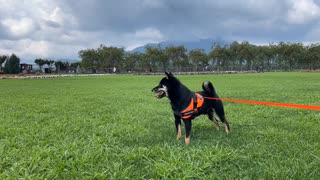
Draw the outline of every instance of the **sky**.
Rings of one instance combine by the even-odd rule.
[[[320,0],[186,0],[0,0],[0,55],[9,55],[14,53],[24,62],[33,62],[35,58],[68,59],[79,59],[78,51],[90,48],[96,48],[100,45],[120,47],[130,50],[148,43],[155,43],[165,41],[192,41],[200,39],[222,39],[228,41],[248,41],[253,44],[260,44],[277,43],[281,41],[290,42],[316,43],[320,41]]]

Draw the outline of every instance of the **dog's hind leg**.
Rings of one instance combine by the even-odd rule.
[[[217,130],[219,130],[219,124],[217,120],[215,119],[214,114],[214,110],[212,109],[208,111],[208,118],[213,122],[215,127],[216,127]]]
[[[214,107],[214,109],[215,111],[222,123],[224,123],[226,133],[229,134],[230,130],[230,127],[228,121],[226,120],[224,110],[223,105],[221,101],[217,101],[216,103],[217,103]]]
[[[229,124],[224,115],[220,117],[219,115],[220,120],[224,123],[226,133],[229,134],[230,130],[230,128]]]
[[[176,133],[176,138],[177,140],[181,138],[181,120],[180,116],[174,114],[175,121]]]

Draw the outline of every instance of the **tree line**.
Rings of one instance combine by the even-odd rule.
[[[61,72],[68,73],[69,69],[75,71],[77,67],[81,66],[80,65],[80,62],[72,62],[72,63],[61,61],[56,61],[51,59],[45,58],[36,58],[33,62],[39,66],[40,73],[44,71],[43,66],[47,64],[47,73],[52,73],[53,65],[55,66],[55,73],[59,73]],[[0,55],[0,72],[2,72],[6,74],[16,74],[21,73],[22,69],[20,69],[20,58],[18,57],[14,54],[10,55],[12,56],[4,55]],[[4,64],[4,67],[1,66]]]
[[[251,44],[247,41],[239,42],[235,41],[230,44],[223,44],[218,42],[214,42],[210,52],[206,53],[203,49],[196,49],[188,51],[183,45],[179,46],[169,46],[164,48],[160,46],[153,47],[147,46],[144,53],[134,52],[136,53],[126,53],[123,48],[101,46],[96,49],[88,49],[79,51],[79,56],[81,59],[81,67],[90,70],[91,72],[102,71],[110,71],[115,67],[119,69],[130,71],[165,71],[169,70],[176,71],[191,71],[214,70],[255,70],[263,68],[264,70],[283,69],[287,70],[298,69],[313,69],[320,68],[320,44],[312,44],[305,46],[301,43],[289,43],[281,42],[277,44],[272,43],[260,46]]]
[[[320,69],[320,43],[305,45],[299,43],[281,42],[277,44],[272,43],[260,46],[251,44],[247,41],[239,42],[235,41],[230,44],[225,44],[218,42],[214,42],[210,52],[206,52],[202,49],[195,49],[188,51],[183,45],[179,46],[170,46],[166,47],[156,46],[147,46],[144,53],[134,52],[136,53],[127,53],[124,48],[110,47],[102,45],[95,49],[90,49],[80,50],[78,54],[82,62],[71,63],[44,58],[38,58],[33,61],[38,65],[41,71],[44,65],[48,65],[49,71],[54,64],[57,74],[61,71],[66,72],[70,69],[74,69],[80,67],[85,73],[108,72],[113,72],[115,69],[124,71],[141,72],[172,71],[201,71],[250,70],[269,70],[280,69],[284,70],[301,69]],[[14,53],[10,56],[4,55],[0,55],[0,71],[2,71],[2,64],[5,63],[3,70],[4,73],[15,74],[20,72],[19,66],[20,60]]]

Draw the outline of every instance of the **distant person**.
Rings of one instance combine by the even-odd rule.
[[[262,64],[259,68],[259,72],[263,72],[262,73],[264,72]]]
[[[113,67],[113,73],[116,73],[116,67]]]

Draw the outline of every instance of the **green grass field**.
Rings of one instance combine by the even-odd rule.
[[[82,77],[47,79],[14,79],[0,80],[0,179],[16,179],[21,178],[38,179],[169,179],[187,178],[198,179],[317,179],[320,175],[320,111],[315,111],[230,103],[224,103],[227,118],[231,126],[231,133],[227,136],[222,127],[218,132],[206,116],[201,116],[194,120],[190,145],[185,145],[183,138],[176,140],[173,117],[168,99],[155,99],[150,89],[157,85],[162,76],[113,75],[101,77]],[[201,90],[201,83],[206,80],[212,81],[220,97],[315,105],[320,105],[320,73],[278,73],[176,76],[192,90]]]

